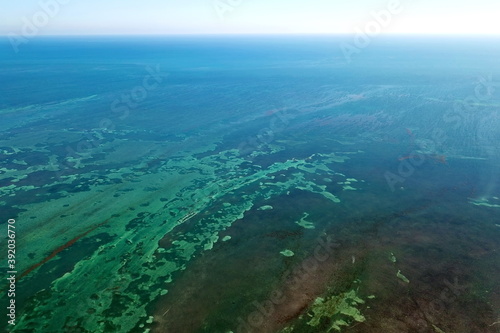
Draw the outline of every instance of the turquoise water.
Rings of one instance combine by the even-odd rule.
[[[0,44],[0,154],[0,222],[6,231],[8,219],[16,219],[16,326],[8,328],[13,332],[416,332],[498,332],[499,323],[499,236],[500,44],[497,38],[443,37],[378,37],[347,61],[339,46],[353,41],[350,36],[185,36],[171,37],[34,38],[16,55],[5,41]],[[2,288],[2,304],[7,304],[7,288]]]

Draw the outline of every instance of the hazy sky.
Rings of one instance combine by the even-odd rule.
[[[168,34],[191,33],[353,33],[356,27],[362,30],[374,20],[370,13],[388,9],[390,2],[399,3],[401,10],[391,16],[390,21],[380,32],[387,33],[467,33],[500,34],[500,24],[496,24],[500,10],[500,0],[326,0],[127,0],[0,0],[0,34],[14,33],[20,35],[32,24],[36,27],[36,35],[65,34]]]

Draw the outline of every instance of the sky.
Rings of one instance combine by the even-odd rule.
[[[458,34],[500,34],[500,24],[496,24],[500,10],[500,0],[313,0],[111,0],[0,0],[0,35],[64,35],[127,34],[256,34],[267,33],[271,34],[288,33],[352,33],[372,29],[377,33]]]

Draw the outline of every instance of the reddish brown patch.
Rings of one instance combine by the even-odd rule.
[[[17,279],[17,281],[21,279],[33,271],[53,258],[59,253],[64,250],[68,248],[78,241],[80,239],[87,235],[99,227],[107,223],[109,221],[105,221],[101,223],[92,227],[88,230],[82,233],[54,250],[50,255],[46,257],[41,261],[33,265],[24,271]]]
[[[278,331],[286,326],[296,319],[308,309],[317,297],[323,296],[325,292],[332,283],[331,281],[342,280],[343,271],[347,266],[351,265],[351,253],[340,253],[344,251],[336,251],[327,261],[320,262],[312,256],[306,259],[296,267],[305,267],[305,263],[313,261],[317,263],[317,269],[310,270],[304,274],[291,274],[295,279],[295,283],[290,281],[285,282],[283,286],[284,302],[276,306],[275,310],[258,331],[262,333],[269,333]]]

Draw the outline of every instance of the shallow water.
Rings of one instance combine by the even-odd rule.
[[[14,332],[446,332],[497,332],[499,328],[499,187],[500,91],[498,87],[500,44],[494,39],[395,37],[378,39],[347,63],[338,47],[348,36],[248,37],[96,38],[63,39],[43,38],[32,40],[21,53],[2,52],[0,161],[1,223],[16,219],[17,317]],[[3,287],[2,301],[8,301]]]

